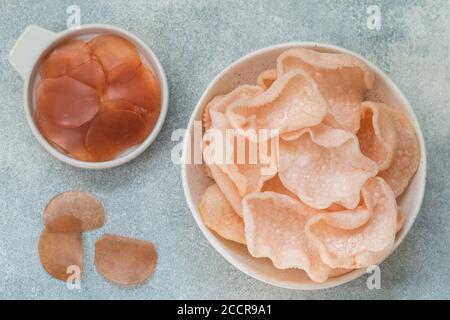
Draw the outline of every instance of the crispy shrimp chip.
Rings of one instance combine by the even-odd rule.
[[[106,86],[106,81],[105,74],[103,70],[102,66],[98,61],[94,59],[90,59],[82,64],[70,70],[68,73],[69,76],[95,89],[100,93],[104,93],[103,92]]]
[[[278,57],[277,64],[278,78],[292,70],[297,69],[302,70],[307,73],[316,81],[320,91],[328,104],[328,111],[333,117],[342,129],[355,133],[358,131],[360,118],[360,105],[364,98],[366,90],[372,88],[374,81],[374,75],[360,59],[347,54],[324,53],[302,48],[294,48],[284,52]]]
[[[159,83],[153,72],[143,65],[137,70],[137,71],[134,77],[125,82],[115,82],[107,86],[105,97],[107,100],[122,99],[126,100],[134,105],[146,108],[153,112],[160,112],[161,106],[161,95]]]
[[[389,167],[394,157],[396,146],[397,148],[397,133],[393,122],[388,114],[383,107],[376,103],[367,101],[362,104],[361,121],[361,125],[357,135],[360,145],[361,152],[366,156],[376,162],[379,166],[380,171]]]
[[[273,83],[277,78],[277,70],[275,69],[269,69],[260,73],[257,79],[257,84],[262,88],[265,90],[267,90]]]
[[[152,274],[157,263],[157,252],[155,246],[150,242],[130,238],[111,235],[105,235],[95,242],[95,264],[96,268],[100,274],[110,281],[124,285],[134,285],[142,283],[148,279]]]
[[[88,44],[92,48],[92,53],[102,64],[106,74],[107,79],[109,83],[118,82],[125,82],[130,80],[135,76],[138,71],[138,69],[141,65],[141,60],[138,52],[134,45],[125,39],[114,35],[101,35],[92,39]]]
[[[73,271],[70,271],[69,267],[78,267],[81,273],[83,266],[82,233],[77,232],[55,232],[55,233],[44,230],[40,237],[38,249],[41,262],[45,270],[53,277],[62,281],[66,281]],[[65,227],[69,230],[77,226],[72,226],[68,225]]]
[[[71,217],[72,217],[81,223],[82,232],[99,228],[104,225],[105,217],[105,212],[101,203],[91,194],[87,192],[74,191],[72,192],[64,192],[54,197],[47,205],[44,211],[44,219],[47,229],[52,232],[57,232],[61,225],[70,224],[72,227],[77,225]]]
[[[393,121],[397,133],[398,141],[397,146],[392,163],[386,170],[380,172],[379,176],[386,180],[394,192],[397,197],[402,194],[415,174],[420,163],[420,148],[415,130],[411,123],[405,115],[393,107],[381,105],[381,108],[389,114]]]
[[[355,269],[336,268],[338,269],[332,269],[329,274],[329,278],[333,278],[341,276],[353,271]]]
[[[279,157],[279,176],[282,182],[289,190],[293,192],[305,203],[313,208],[324,209],[335,203],[350,209],[356,208],[360,200],[360,189],[368,179],[376,175],[378,171],[377,164],[363,155],[360,151],[358,141],[355,135],[346,131],[332,128],[324,125],[319,125],[300,132],[295,137],[290,135],[289,140],[281,139]]]
[[[280,179],[278,175],[276,175],[276,176],[265,182],[261,190],[261,192],[273,192],[290,196],[292,198],[298,200],[298,197],[292,192],[287,189],[283,184]]]
[[[50,53],[43,63],[40,69],[40,74],[42,78],[55,78],[66,75],[69,71],[78,66],[85,63],[91,59],[91,51],[89,46],[84,41],[75,39],[76,40],[69,40],[60,45]]]
[[[224,114],[230,104],[240,99],[249,99],[256,96],[262,92],[261,87],[244,85],[239,87],[228,94],[212,100],[206,107],[204,118],[210,119],[210,129],[205,134],[203,140],[203,153],[204,159],[207,164],[213,164],[218,166],[236,186],[240,196],[256,191],[260,190],[264,182],[272,177],[276,172],[276,158],[278,145],[271,143],[277,141],[270,141],[260,144],[257,143],[258,138],[250,139],[244,135],[239,135],[232,129]],[[234,205],[234,201],[229,199],[236,211],[240,214],[241,210]],[[223,184],[219,183],[219,187],[223,188]],[[222,155],[217,158],[217,154]]]
[[[225,116],[226,111],[230,105],[239,100],[244,99],[251,99],[262,93],[264,91],[259,86],[247,85],[243,85],[238,87],[229,93],[225,95],[216,96],[206,105],[203,116],[203,120],[208,124],[207,129],[209,129],[209,127],[213,127],[217,129],[232,128],[228,122]]]
[[[241,196],[257,191],[260,191],[263,183],[275,175],[277,171],[278,140],[274,139],[262,141],[258,143],[258,138],[252,139],[248,139],[242,135],[236,135],[234,130],[229,129],[217,131],[213,128],[204,135],[204,141],[209,141],[203,152],[205,162],[215,164],[231,179],[236,186]],[[214,138],[211,134],[214,133]]]
[[[219,96],[215,96],[211,101],[207,103],[204,109],[202,117],[204,131],[206,131],[211,128],[212,124],[212,121],[210,113],[211,107],[211,106],[219,104],[222,99],[223,97],[224,99],[224,95],[217,95]]]
[[[397,222],[397,226],[396,233],[400,232],[403,227],[405,223],[405,215],[403,211],[400,207],[398,207]]]
[[[329,213],[320,213],[309,219],[305,228],[308,238],[319,251],[321,259],[329,266],[333,268],[359,268],[378,263],[393,246],[397,227],[397,205],[393,192],[383,179],[376,177],[367,181],[362,190],[364,205],[353,212],[351,210]]]
[[[252,99],[242,99],[229,106],[226,112],[227,119],[234,128],[246,130],[251,129],[268,129],[279,130],[280,133],[301,129],[319,124],[327,113],[327,103],[323,98],[313,79],[305,73],[299,70],[293,70],[283,75],[274,82],[270,88],[258,96]]]
[[[316,250],[310,243],[306,237],[304,230],[305,225],[310,218],[317,214],[317,211],[304,205],[299,201],[295,200],[288,196],[272,192],[266,192],[262,193],[255,193],[245,197],[243,203],[243,215],[244,219],[246,240],[250,254],[255,257],[267,257],[271,259],[275,267],[280,269],[295,268],[303,269],[309,275],[311,279],[317,282],[322,282],[327,279],[330,268],[325,265],[321,260]]]
[[[218,186],[215,184],[207,188],[203,194],[200,201],[199,210],[202,217],[203,221],[207,227],[216,232],[221,236],[226,239],[245,244],[244,227],[243,220],[233,209],[226,198],[220,190]]]
[[[242,217],[242,197],[239,192],[236,186],[224,172],[216,165],[211,164],[208,165],[211,174],[214,180],[234,210],[238,215]]]
[[[64,127],[75,128],[81,126],[94,118],[100,108],[100,96],[96,90],[68,76],[64,76],[56,79],[46,79],[40,82],[37,88],[36,96],[37,100],[37,111],[46,117],[55,124]]]
[[[112,159],[117,155],[124,151],[128,148],[143,142],[149,133],[148,128],[140,115],[132,111],[122,110],[106,110],[97,116],[92,122],[87,132],[85,140],[87,149],[96,161],[107,161]]]

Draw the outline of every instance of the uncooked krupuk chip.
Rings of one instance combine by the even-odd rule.
[[[59,280],[66,281],[73,271],[68,267],[75,268],[79,268],[80,272],[82,271],[83,265],[82,234],[78,232],[62,232],[55,233],[44,230],[40,237],[38,249],[41,262],[46,271],[52,276]]]
[[[378,263],[393,247],[397,230],[397,205],[393,192],[383,179],[376,177],[371,179],[364,185],[362,191],[364,206],[353,211],[349,210],[338,212],[317,214],[308,221],[305,228],[308,238],[315,246],[320,254],[321,259],[329,266],[333,268],[363,268]],[[360,218],[355,219],[354,213],[357,212]]]
[[[379,176],[386,180],[394,192],[395,196],[397,197],[402,194],[415,174],[420,164],[420,148],[417,136],[414,128],[406,116],[398,110],[392,107],[381,104],[381,108],[389,114],[394,123],[397,134],[397,146],[392,163],[386,170],[380,172]]]
[[[123,99],[134,105],[147,108],[149,111],[159,113],[161,110],[161,91],[159,82],[153,71],[143,65],[138,68],[138,69],[134,77],[128,81],[111,83],[107,86],[104,98],[108,100]]]
[[[124,285],[133,285],[142,283],[148,279],[152,274],[157,262],[157,254],[155,246],[151,242],[125,237],[110,235],[105,235],[95,242],[95,264],[97,271],[107,279],[113,282]]]
[[[55,124],[44,114],[37,109],[35,116],[36,124],[40,131],[49,142],[58,149],[75,157],[80,160],[87,161],[92,161],[92,157],[87,150],[85,146],[84,139],[90,123],[89,123],[77,128],[73,128],[63,127]]]
[[[95,89],[100,93],[102,93],[106,86],[106,81],[105,74],[101,65],[97,60],[92,59],[76,67],[69,71],[68,75],[74,79],[79,81]]]
[[[53,124],[68,128],[77,128],[87,123],[95,117],[100,108],[100,97],[98,92],[93,88],[68,76],[42,80],[38,85],[36,91],[36,96],[37,104],[36,113],[40,113],[50,120]]]
[[[69,215],[78,219],[81,223],[82,231],[86,231],[99,228],[104,225],[105,217],[105,212],[101,203],[91,194],[87,192],[75,191],[70,192],[64,192],[54,197],[47,205],[44,211],[44,220],[46,225],[50,224],[55,218]]]
[[[134,45],[124,38],[113,35],[100,35],[90,40],[88,44],[92,51],[92,55],[96,57],[101,63],[105,71],[107,79],[109,83],[116,82],[124,82],[128,81],[134,77],[138,71],[138,69],[141,65],[141,60],[138,52]]]
[[[139,114],[133,111],[116,109],[103,110],[92,122],[86,134],[85,143],[87,149],[96,161],[108,161],[112,159],[128,148],[142,143],[148,135],[151,128],[147,126],[144,118]]]
[[[46,58],[40,68],[40,74],[43,79],[50,78],[55,78],[66,75],[70,70],[90,60],[91,58],[91,49],[83,40],[73,39],[65,42],[55,48]]]
[[[243,214],[245,226],[245,232],[246,240],[250,254],[255,257],[266,257],[271,259],[275,267],[279,269],[296,268],[304,270],[313,281],[322,282],[327,279],[330,268],[322,262],[315,248],[311,245],[304,232],[304,227],[309,219],[318,213],[317,211],[288,196],[272,192],[265,192],[263,193],[256,193],[246,196],[243,203]]]
[[[285,187],[295,194],[306,204],[317,209],[325,209],[334,203],[338,204],[350,209],[356,208],[360,200],[360,189],[368,179],[376,175],[378,171],[377,164],[363,155],[360,151],[358,141],[355,135],[344,130],[336,129],[323,125],[318,125],[298,133],[297,137],[291,136],[288,141],[280,139],[279,166],[279,176]]]
[[[372,88],[374,81],[374,75],[362,61],[356,57],[346,54],[338,53],[323,53],[312,50],[301,48],[295,48],[284,51],[278,58],[277,63],[278,78],[291,70],[301,70],[311,76],[316,82],[322,95],[328,103],[328,111],[339,125],[339,127],[348,131],[355,133],[359,129],[360,111],[360,105],[364,98],[366,90]]]
[[[46,231],[53,233],[82,233],[83,231],[82,224],[80,220],[74,216],[70,214],[59,214],[52,219],[47,222],[45,226]]]
[[[208,187],[204,192],[201,197],[199,208],[202,219],[206,226],[217,233],[221,236],[226,239],[245,244],[244,227],[243,220],[233,209],[217,185],[215,184]]]

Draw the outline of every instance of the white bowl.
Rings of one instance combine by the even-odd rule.
[[[135,158],[139,155],[154,141],[161,129],[167,114],[168,108],[169,95],[167,79],[163,68],[157,57],[153,52],[143,41],[126,31],[113,26],[97,24],[83,25],[79,29],[68,30],[58,33],[53,32],[33,25],[28,26],[19,38],[10,53],[9,58],[10,62],[24,80],[24,104],[26,117],[29,125],[34,135],[42,146],[51,154],[58,159],[72,166],[88,169],[102,169],[115,167],[125,163]],[[157,123],[147,138],[140,144],[127,150],[115,158],[109,161],[99,162],[90,162],[77,160],[61,152],[55,148],[42,136],[35,123],[33,114],[34,108],[34,90],[38,74],[38,68],[42,59],[59,44],[64,41],[71,38],[89,38],[99,34],[115,34],[124,38],[131,42],[138,50],[144,63],[148,65],[153,71],[160,82],[161,94],[161,111]]]
[[[223,239],[204,225],[198,210],[201,193],[214,182],[206,174],[201,164],[187,164],[188,158],[189,139],[193,134],[193,121],[201,121],[204,107],[211,98],[217,95],[227,93],[239,85],[246,83],[255,85],[257,75],[263,70],[275,67],[277,56],[287,49],[294,47],[303,47],[325,52],[337,52],[351,54],[364,61],[374,73],[376,78],[375,88],[369,93],[369,98],[386,103],[401,109],[410,119],[417,133],[421,150],[421,159],[418,171],[405,192],[398,200],[406,216],[405,225],[397,236],[394,247],[391,252],[401,243],[410,229],[421,207],[425,189],[426,163],[426,152],[422,132],[412,108],[405,97],[393,82],[380,70],[370,62],[356,54],[340,47],[325,44],[304,42],[277,45],[262,49],[252,53],[234,62],[216,77],[202,95],[190,119],[184,142],[183,151],[182,179],[184,190],[188,205],[199,227],[207,239],[222,256],[238,269],[259,280],[280,287],[301,290],[311,290],[329,288],[348,282],[364,274],[367,270],[359,269],[338,277],[332,278],[323,283],[314,283],[302,270],[279,270],[274,267],[269,259],[254,258],[249,254],[246,246]]]

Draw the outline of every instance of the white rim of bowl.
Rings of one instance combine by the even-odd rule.
[[[407,107],[416,132],[421,150],[421,157],[419,166],[423,166],[424,174],[419,184],[418,197],[418,204],[414,210],[411,222],[404,226],[404,232],[398,239],[397,237],[393,247],[378,264],[380,264],[391,255],[404,239],[409,232],[419,213],[423,202],[425,192],[427,165],[425,144],[422,131],[414,111],[405,96],[390,78],[374,64],[358,54],[344,48],[334,45],[324,43],[312,42],[288,42],[259,49],[248,54],[236,60],[223,70],[215,77],[204,91],[193,111],[189,121],[185,137],[183,143],[182,183],[185,197],[192,215],[206,240],[232,265],[249,276],[259,281],[281,288],[303,291],[325,289],[332,288],[349,282],[358,278],[367,272],[363,269],[357,269],[348,273],[338,277],[330,278],[324,283],[295,285],[264,279],[257,275],[246,265],[236,260],[226,249],[222,249],[218,239],[207,234],[208,230],[201,219],[197,208],[191,196],[189,187],[187,184],[187,164],[185,164],[185,158],[187,154],[189,133],[198,112],[206,97],[222,76],[237,65],[254,57],[272,50],[283,49],[288,49],[294,47],[315,47],[333,50],[349,54],[358,58],[368,65],[370,69],[386,82],[391,89],[395,90],[403,105]]]
[[[59,151],[55,148],[42,136],[35,123],[31,110],[33,106],[29,96],[30,85],[32,81],[33,71],[24,81],[24,105],[27,121],[34,135],[41,145],[52,155],[59,160],[75,167],[86,169],[95,169],[93,170],[113,168],[126,163],[134,159],[143,153],[154,141],[160,132],[165,121],[168,111],[169,94],[167,77],[163,67],[156,55],[141,39],[129,32],[118,27],[105,24],[86,24],[77,29],[63,31],[55,34],[54,40],[42,51],[32,69],[34,71],[37,64],[45,52],[63,38],[70,37],[70,35],[89,31],[89,29],[97,29],[97,31],[113,32],[119,34],[123,34],[144,49],[151,59],[150,63],[154,64],[156,70],[153,70],[157,75],[160,82],[161,96],[161,111],[157,123],[151,132],[143,142],[135,149],[119,158],[100,162],[90,162],[75,159]]]

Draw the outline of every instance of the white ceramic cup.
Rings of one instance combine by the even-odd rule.
[[[425,189],[426,165],[426,154],[423,135],[413,110],[405,97],[397,87],[383,72],[370,62],[358,55],[340,47],[320,43],[301,42],[278,45],[262,49],[245,56],[233,63],[218,75],[206,89],[194,110],[189,122],[184,142],[183,149],[182,182],[187,202],[196,222],[206,238],[222,256],[238,269],[259,280],[280,287],[301,290],[311,290],[328,288],[343,284],[357,278],[367,271],[363,269],[359,269],[338,277],[332,278],[323,283],[314,283],[302,270],[280,270],[275,268],[269,259],[255,258],[250,255],[246,246],[223,239],[205,226],[198,211],[198,207],[201,195],[207,187],[214,182],[207,176],[202,164],[187,164],[190,145],[189,140],[193,133],[193,121],[201,121],[205,105],[216,95],[227,93],[241,84],[255,84],[257,76],[261,71],[275,67],[277,56],[287,49],[294,47],[302,47],[324,52],[346,53],[357,57],[366,63],[369,68],[374,72],[376,79],[375,88],[368,93],[371,100],[382,101],[392,106],[400,109],[408,116],[416,130],[421,150],[421,158],[420,165],[416,174],[408,187],[398,200],[406,216],[404,227],[398,234],[393,249],[385,258],[401,243],[410,229],[421,207]]]
[[[168,109],[169,93],[166,75],[162,66],[158,59],[151,49],[141,40],[129,32],[113,26],[97,24],[83,25],[77,29],[67,30],[57,33],[32,25],[28,26],[19,38],[10,53],[9,60],[12,65],[24,80],[24,96],[23,94],[25,112],[28,123],[34,135],[41,145],[51,154],[58,159],[72,166],[88,169],[102,169],[115,167],[125,163],[137,157],[154,141],[161,129],[165,120]],[[71,38],[89,38],[99,34],[114,34],[123,37],[132,43],[138,50],[144,63],[145,63],[152,69],[160,83],[161,93],[161,111],[157,123],[149,135],[142,143],[127,150],[115,158],[109,161],[99,162],[90,162],[77,160],[61,152],[54,147],[42,136],[35,123],[33,114],[34,108],[34,90],[38,72],[38,68],[43,58],[60,43]]]

